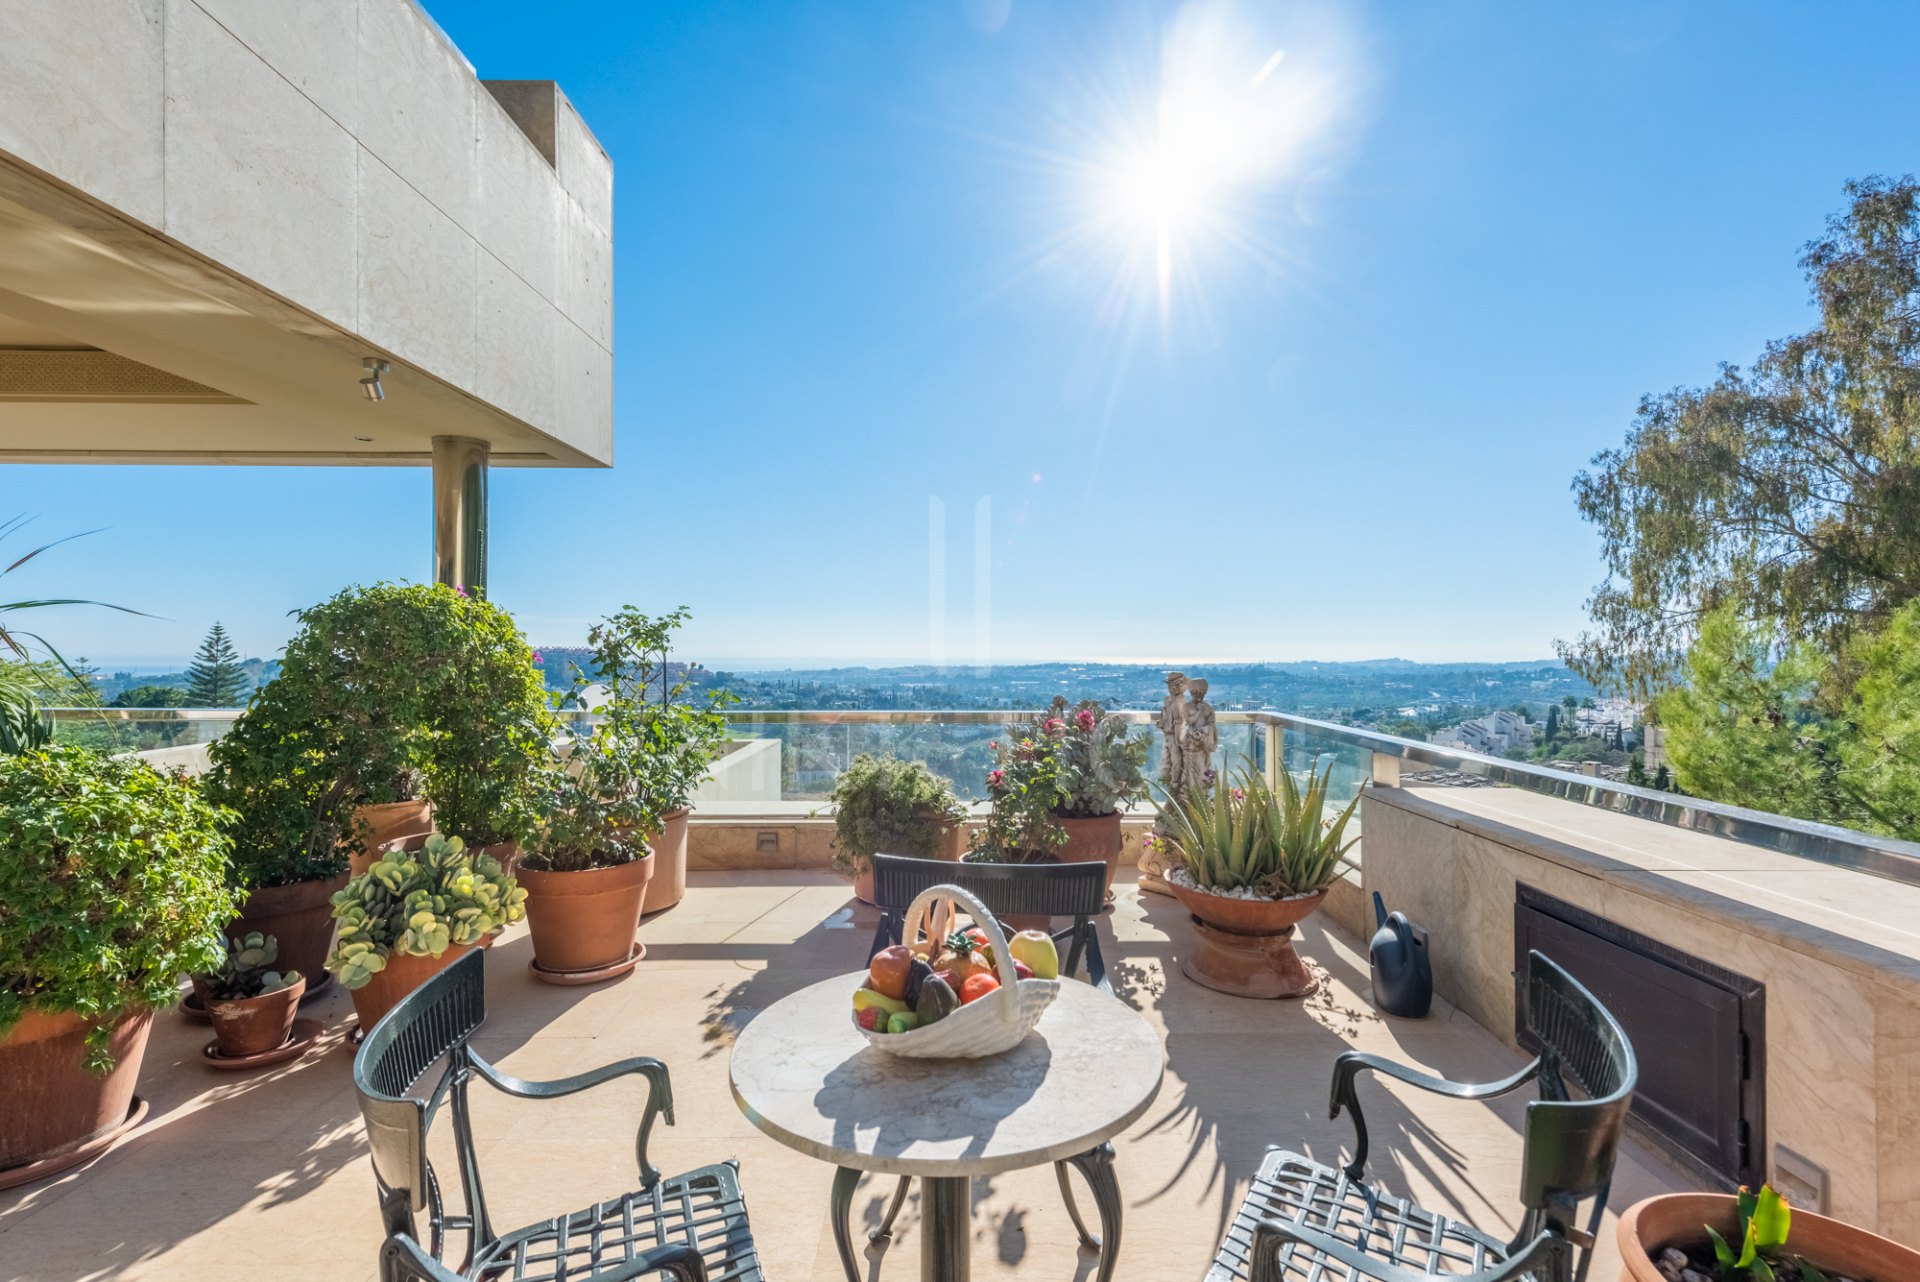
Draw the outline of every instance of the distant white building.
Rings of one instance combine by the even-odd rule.
[[[1641,705],[1624,699],[1609,698],[1600,700],[1592,708],[1580,707],[1573,712],[1574,729],[1578,735],[1607,738],[1615,731],[1623,738],[1639,724],[1642,709]]]
[[[1437,732],[1432,740],[1436,745],[1454,747],[1490,755],[1505,755],[1514,749],[1531,749],[1534,737],[1534,727],[1526,718],[1508,710],[1501,710]]]

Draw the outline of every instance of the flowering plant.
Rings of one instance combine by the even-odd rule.
[[[967,860],[978,862],[1015,862],[1050,853],[1069,839],[1055,816],[1063,797],[1052,743],[1042,725],[1040,737],[1024,737],[1004,743],[992,742],[996,764],[985,777],[992,809],[984,826],[972,834]]]
[[[1084,818],[1110,815],[1146,795],[1147,785],[1144,769],[1150,747],[1147,735],[1132,735],[1126,717],[1106,714],[1099,702],[1087,699],[1069,712],[1061,703],[1042,721],[1042,731],[1051,745],[1062,797],[1056,808],[1063,817]]]

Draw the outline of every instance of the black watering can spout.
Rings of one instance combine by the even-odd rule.
[[[1386,927],[1388,916],[1381,893],[1377,890],[1371,893],[1376,919],[1376,929]]]

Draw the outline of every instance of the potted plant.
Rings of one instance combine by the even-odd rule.
[[[609,781],[631,797],[637,812],[650,817],[644,836],[658,863],[648,895],[651,911],[672,907],[685,895],[687,862],[687,828],[693,791],[710,777],[709,768],[726,739],[727,725],[721,709],[738,700],[725,690],[697,690],[692,666],[669,661],[672,637],[690,616],[685,606],[654,619],[628,605],[610,616],[588,633],[595,672],[578,674],[566,703],[584,707],[585,677],[605,688],[605,700],[595,709],[602,721],[619,723],[621,735],[632,740],[635,751],[626,759],[623,776]]]
[[[481,846],[513,841],[531,828],[552,733],[541,670],[510,617],[498,607],[443,585],[380,585],[348,589],[304,612],[275,679],[259,689],[230,732],[210,748],[209,795],[234,812],[234,879],[250,894],[230,934],[272,933],[286,963],[304,974],[321,976],[333,936],[329,904],[349,876],[349,863],[393,841],[361,823],[366,807],[395,804],[417,785],[431,800],[441,828]]]
[[[860,754],[837,776],[829,796],[835,820],[833,867],[853,882],[856,898],[871,904],[873,891],[871,857],[877,853],[957,860],[963,851],[965,811],[947,780],[935,774],[925,763]]]
[[[1088,699],[1069,711],[1059,699],[1051,713],[1043,721],[1040,732],[1052,742],[1061,798],[1054,811],[1068,837],[1056,852],[1063,862],[1104,861],[1109,895],[1123,842],[1122,811],[1147,793],[1144,766],[1151,747],[1147,735],[1132,735],[1126,718],[1107,715],[1099,703]]]
[[[370,791],[349,813],[346,826],[350,839],[349,865],[354,872],[362,871],[377,850],[393,841],[429,834],[433,829],[433,806],[423,793],[420,772],[408,766],[400,770],[385,788]],[[392,800],[373,800],[382,795],[391,796]]]
[[[220,930],[235,906],[225,875],[227,844],[219,814],[189,782],[130,758],[109,758],[80,748],[54,746],[0,759],[0,831],[7,833],[0,865],[0,1084],[0,1182],[12,1183],[75,1164],[106,1144],[137,1115],[134,1093],[154,1008],[175,1002],[179,977],[212,968],[221,956]]]
[[[351,879],[333,898],[333,914],[339,926],[339,943],[325,965],[350,991],[362,1030],[370,1030],[404,995],[494,933],[523,917],[526,894],[491,854],[468,849],[460,837],[429,836],[420,852],[392,849],[376,860],[367,872]]]
[[[238,940],[227,939],[224,959],[215,971],[194,976],[194,986],[210,1018],[220,1056],[236,1059],[266,1054],[285,1045],[290,1038],[305,980],[297,971],[272,970],[277,956],[277,943],[272,936],[254,932]]]
[[[1874,1279],[1878,1282],[1920,1277],[1920,1252],[1839,1220],[1803,1211],[1793,1212],[1784,1198],[1765,1185],[1757,1194],[1743,1188],[1736,1194],[1685,1193],[1656,1196],[1632,1205],[1618,1221],[1617,1238],[1622,1258],[1621,1282],[1676,1282],[1688,1270],[1719,1282],[1838,1282],[1842,1279]]]
[[[1239,996],[1274,998],[1307,996],[1318,983],[1291,946],[1295,925],[1320,905],[1353,841],[1342,842],[1343,831],[1358,805],[1358,796],[1330,823],[1323,818],[1331,765],[1325,775],[1309,774],[1304,789],[1289,772],[1282,772],[1277,794],[1258,771],[1246,767],[1210,788],[1186,789],[1176,796],[1162,789],[1171,843],[1179,859],[1166,875],[1167,886],[1193,916],[1199,944],[1182,958],[1182,972],[1201,985]]]
[[[1059,850],[1069,839],[1056,814],[1063,795],[1049,739],[1024,736],[1014,740],[989,742],[996,762],[985,778],[990,807],[986,823],[971,835],[966,859],[975,862],[1057,862]]]

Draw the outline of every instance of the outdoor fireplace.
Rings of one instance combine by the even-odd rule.
[[[1595,994],[1618,1018],[1636,1049],[1640,1076],[1632,1111],[1634,1128],[1689,1169],[1716,1184],[1757,1186],[1765,1180],[1765,986],[1521,883],[1515,905],[1515,976],[1524,974],[1527,952],[1537,950],[1553,959]],[[1527,1049],[1525,989],[1516,979],[1516,1034]]]

